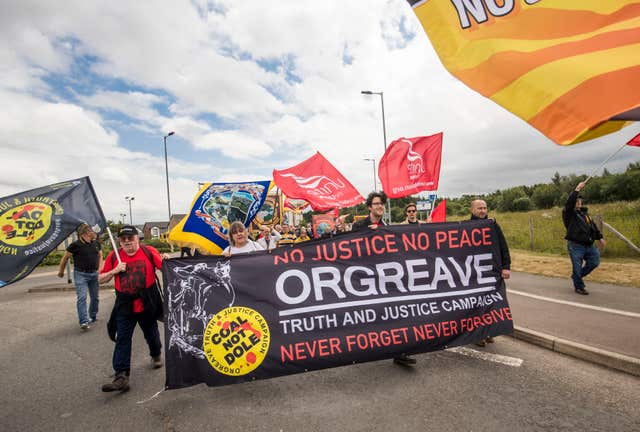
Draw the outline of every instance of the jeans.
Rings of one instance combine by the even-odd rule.
[[[160,355],[162,346],[160,339],[158,327],[156,319],[146,310],[141,313],[117,313],[115,318],[117,329],[116,339],[113,357],[113,368],[115,372],[129,372],[130,368],[132,341],[133,334],[136,324],[139,324],[149,347],[149,353],[152,358]]]
[[[74,269],[74,281],[77,297],[77,310],[79,322],[81,325],[89,322],[87,315],[87,304],[86,306],[87,290],[89,293],[90,298],[89,317],[93,322],[97,317],[99,304],[99,293],[98,272],[88,273],[79,271]]]
[[[592,272],[600,263],[600,257],[599,252],[595,245],[586,246],[582,244],[570,241],[568,241],[568,248],[569,254],[572,264],[572,278],[575,289],[584,289],[585,286],[583,278]]]

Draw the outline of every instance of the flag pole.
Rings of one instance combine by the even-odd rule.
[[[116,244],[111,231],[109,227],[107,225],[107,230],[113,249],[115,255],[119,264],[123,263],[122,262],[120,258]]]
[[[626,146],[627,146],[627,143],[624,143],[623,145],[614,152],[597,167],[589,176],[584,182],[586,184],[603,166],[611,159],[616,155]]]

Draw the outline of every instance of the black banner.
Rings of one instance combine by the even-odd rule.
[[[204,257],[164,260],[163,271],[166,294],[165,336],[167,388],[174,389],[202,383],[217,386],[393,357],[398,354],[428,352],[471,343],[483,338],[513,332],[513,324],[498,264],[501,260],[497,236],[491,219],[453,223],[390,226],[341,235],[330,239],[300,243],[294,246],[230,258]]]
[[[17,281],[25,277],[54,249],[82,223],[88,223],[97,233],[106,229],[106,222],[88,176],[78,179],[55,184],[0,198],[0,287]]]

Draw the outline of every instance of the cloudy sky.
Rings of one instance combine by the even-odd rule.
[[[3,2],[0,18],[0,147],[3,163],[0,172],[0,197],[52,183],[89,175],[108,219],[118,220],[129,209],[124,197],[133,195],[133,223],[167,219],[167,205],[163,134],[176,131],[168,140],[168,159],[172,212],[186,212],[200,182],[270,179],[272,170],[286,168],[320,151],[365,195],[372,189],[372,165],[363,158],[380,158],[383,152],[380,96],[361,95],[361,90],[384,91],[387,140],[445,132],[439,195],[488,192],[513,185],[547,182],[556,171],[562,174],[589,172],[624,142],[640,131],[635,125],[605,138],[571,147],[559,147],[518,118],[458,82],[443,68],[411,9],[404,0],[339,1],[335,0],[281,0],[276,2],[216,0],[122,2],[73,0],[50,2],[22,0]],[[640,158],[637,149],[626,148],[607,167],[616,173]]]

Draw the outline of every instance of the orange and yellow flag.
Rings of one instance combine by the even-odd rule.
[[[456,77],[472,88],[523,119],[558,144],[570,145],[614,132],[640,118],[640,0],[408,0],[445,67]]]

